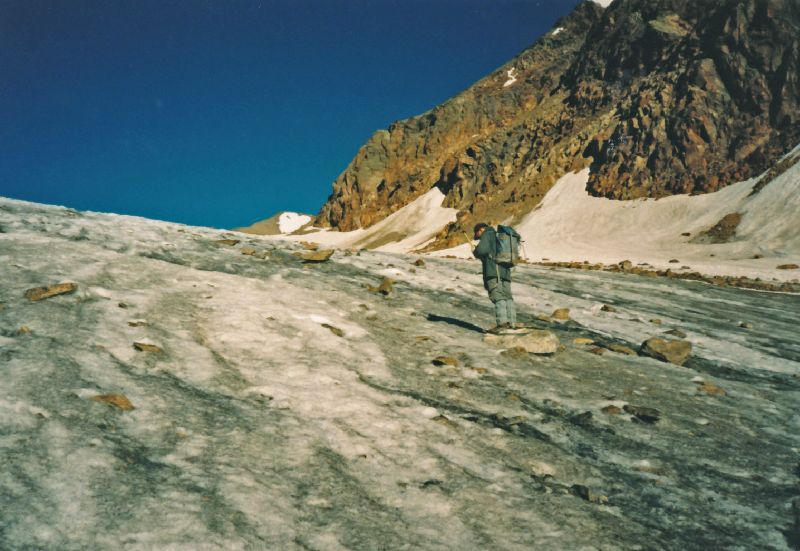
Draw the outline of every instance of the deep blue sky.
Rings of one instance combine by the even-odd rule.
[[[82,209],[131,214],[198,225],[225,227],[246,225],[282,210],[316,213],[331,191],[331,184],[374,131],[443,102],[518,54],[581,0],[0,0],[0,195]]]

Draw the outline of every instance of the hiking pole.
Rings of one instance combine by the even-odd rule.
[[[472,244],[471,245],[472,240],[469,236],[465,231],[462,231],[462,233],[466,238],[469,245],[472,251],[474,252],[475,248]]]

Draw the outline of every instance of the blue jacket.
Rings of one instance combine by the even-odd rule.
[[[484,232],[479,241],[473,253],[475,257],[481,260],[484,285],[485,289],[489,289],[488,281],[499,279],[505,281],[511,281],[511,269],[497,264],[494,260],[496,252],[496,232],[494,228],[488,227]]]

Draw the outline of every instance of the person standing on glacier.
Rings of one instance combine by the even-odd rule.
[[[511,268],[498,264],[495,260],[497,249],[496,231],[493,227],[485,223],[479,223],[474,226],[474,239],[479,241],[472,254],[482,262],[482,272],[484,285],[495,308],[496,326],[487,331],[496,332],[520,326],[516,321],[516,309],[511,290]]]

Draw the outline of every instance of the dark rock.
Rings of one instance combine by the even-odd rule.
[[[666,362],[681,365],[690,357],[692,350],[692,345],[687,341],[662,339],[657,337],[653,337],[642,343],[640,350],[640,355],[647,356]]]
[[[627,404],[622,408],[625,412],[630,414],[640,421],[650,424],[655,423],[660,420],[661,414],[658,410],[648,407]]]
[[[777,269],[782,270],[792,270],[800,268],[797,264],[792,263],[790,264],[786,264],[779,265],[775,268]]]
[[[164,351],[158,346],[154,344],[146,342],[134,342],[133,346],[137,351],[153,353],[160,353]]]
[[[601,308],[601,311],[612,313],[617,312],[616,308],[612,307],[614,306],[607,305],[603,305]]]
[[[687,335],[686,333],[679,329],[674,328],[665,332],[665,334],[667,334],[678,337],[679,338],[684,339],[688,336]]]
[[[339,337],[344,337],[344,332],[340,329],[332,325],[325,323],[321,323],[322,327],[329,329],[333,334]]]
[[[432,360],[432,363],[437,366],[446,366],[444,365],[455,367],[459,367],[459,361],[453,357],[445,356],[439,356]]]
[[[425,263],[423,259],[421,257],[414,262],[414,265],[418,267],[422,267],[425,266]]]

